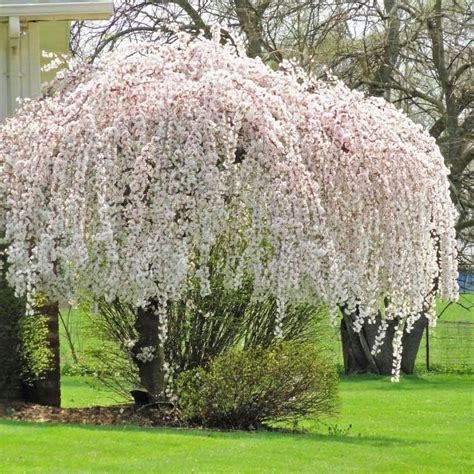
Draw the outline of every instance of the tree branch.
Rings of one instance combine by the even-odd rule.
[[[461,231],[470,227],[474,227],[474,219],[469,219],[469,220],[458,222],[455,226],[456,231]]]

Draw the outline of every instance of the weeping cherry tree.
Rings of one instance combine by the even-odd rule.
[[[325,302],[333,311],[342,307],[356,333],[379,312],[381,301],[388,302],[381,316],[383,323],[371,350],[376,353],[385,336],[383,328],[390,320],[396,323],[392,372],[397,380],[401,362],[401,328],[427,313],[434,324],[433,308],[435,295],[455,299],[457,291],[453,208],[449,200],[447,172],[435,143],[401,114],[382,101],[365,98],[339,84],[326,85],[301,76],[298,72],[271,71],[260,60],[250,59],[233,46],[181,34],[173,45],[137,44],[106,55],[93,65],[72,64],[51,84],[42,99],[24,102],[17,115],[0,128],[1,218],[8,261],[7,279],[19,295],[47,294],[50,301],[77,299],[84,293],[96,300],[116,301],[136,307],[137,338],[132,349],[145,389],[159,398],[166,386],[166,364],[162,347],[167,334],[166,307],[184,296],[191,281],[199,281],[203,296],[209,293],[209,255],[218,241],[226,241],[226,256],[221,263],[227,288],[237,288],[251,275],[255,300],[273,297],[279,303],[274,334],[279,335],[286,305],[293,302]]]

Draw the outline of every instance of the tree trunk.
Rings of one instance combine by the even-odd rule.
[[[423,316],[415,322],[410,333],[404,332],[402,340],[403,352],[401,366],[402,372],[406,374],[413,374],[414,372],[416,359],[420,346],[424,332],[428,324],[428,319],[424,316]]]
[[[27,401],[43,405],[59,407],[61,403],[60,378],[59,329],[59,307],[57,302],[48,302],[39,309],[40,313],[48,318],[48,344],[53,354],[53,360],[50,370],[40,379],[33,382],[29,385],[25,385],[24,391]]]
[[[21,370],[21,363],[19,351],[20,342],[19,335],[19,323],[21,318],[25,312],[25,304],[23,300],[15,297],[13,289],[11,289],[5,280],[5,266],[0,272],[0,401],[6,402],[23,401],[22,387],[20,378]]]
[[[343,312],[343,318],[341,321],[340,330],[344,363],[345,375],[368,373],[384,375],[391,375],[393,359],[393,351],[392,344],[395,331],[395,323],[389,323],[386,333],[385,339],[380,347],[380,352],[374,356],[369,352],[374,345],[380,323],[373,324],[365,323],[359,333],[356,333],[353,328],[353,319],[348,315]],[[418,319],[409,334],[405,329],[402,339],[403,349],[401,367],[402,372],[406,374],[413,374],[417,355],[426,324],[426,317],[423,316]]]
[[[159,318],[156,314],[157,305],[153,302],[146,309],[138,308],[136,319],[135,328],[139,336],[139,338],[133,349],[134,359],[139,371],[139,375],[142,388],[146,390],[151,400],[165,400],[164,392],[165,388],[164,352],[159,337]]]

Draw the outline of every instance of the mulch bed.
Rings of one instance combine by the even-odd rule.
[[[154,405],[143,406],[131,405],[122,405],[107,407],[73,408],[62,408],[43,406],[32,404],[18,404],[8,405],[0,404],[0,418],[21,421],[27,421],[47,423],[58,423],[98,425],[132,425],[142,427],[185,427],[190,426],[180,420],[179,413],[175,410]]]

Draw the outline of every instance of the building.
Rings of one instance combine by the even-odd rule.
[[[39,94],[41,83],[52,78],[41,72],[41,66],[44,61],[41,55],[42,51],[58,53],[67,53],[69,42],[69,26],[71,21],[84,20],[97,20],[109,18],[113,12],[113,5],[112,0],[0,0],[0,120],[13,113],[17,105],[17,98],[35,97]]]

